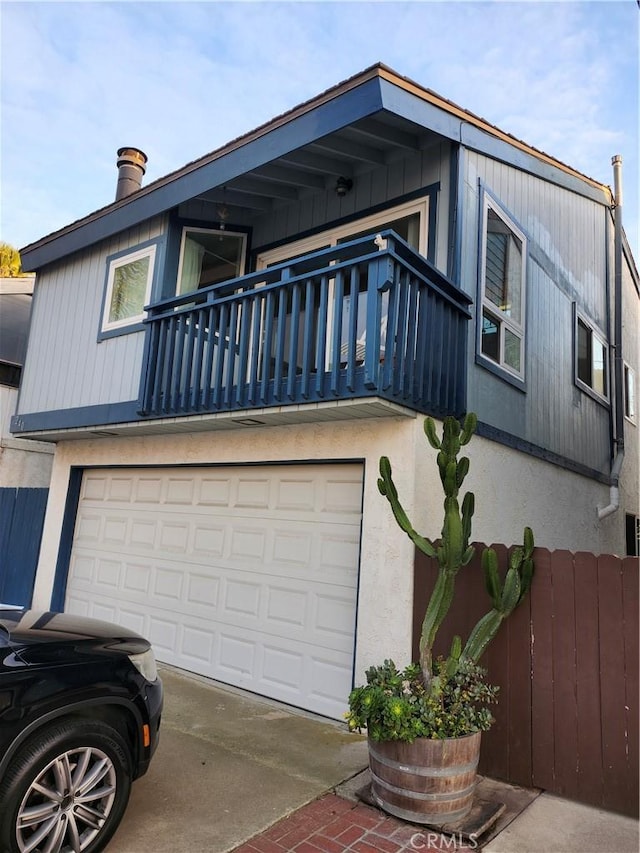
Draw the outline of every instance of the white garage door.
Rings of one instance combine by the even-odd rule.
[[[341,718],[352,683],[362,494],[361,465],[325,465],[91,470],[84,473],[67,586],[66,611],[113,621],[135,629],[152,640],[158,660],[332,717]]]

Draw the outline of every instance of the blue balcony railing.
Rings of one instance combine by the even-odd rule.
[[[465,357],[469,298],[391,231],[313,253],[209,288],[162,301],[147,308],[146,343],[140,399],[141,414],[150,417],[177,416],[377,396],[425,413],[460,414],[464,409]]]

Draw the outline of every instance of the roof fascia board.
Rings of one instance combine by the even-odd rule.
[[[35,270],[166,211],[210,189],[219,186],[363,118],[379,113],[382,108],[380,81],[377,76],[293,118],[288,122],[272,128],[266,128],[264,133],[246,143],[224,149],[210,160],[152,185],[120,203],[116,208],[109,208],[91,215],[74,226],[69,226],[58,235],[44,240],[21,252],[23,268]]]
[[[463,124],[461,130],[461,143],[464,147],[495,159],[601,204],[608,206],[612,203],[608,188],[603,185],[589,182],[551,163],[541,159],[472,125]]]
[[[553,182],[606,205],[611,204],[611,192],[607,186],[585,176],[568,166],[502,131],[485,121],[407,80],[381,69],[383,103],[386,110],[444,136],[471,149],[495,158],[549,181]]]

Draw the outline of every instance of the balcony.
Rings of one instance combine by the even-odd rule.
[[[300,404],[377,398],[432,415],[460,414],[464,411],[468,306],[471,300],[391,230],[312,253],[214,286],[154,304],[147,308],[145,353],[140,398],[140,414],[144,419],[243,411]]]

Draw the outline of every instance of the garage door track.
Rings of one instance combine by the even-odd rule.
[[[321,794],[367,767],[366,738],[351,734],[341,725],[221,686],[199,677],[162,667],[161,673],[165,689],[165,703],[159,747],[147,775],[134,784],[127,813],[108,849],[108,853],[176,853],[179,849],[196,853],[225,853]]]

